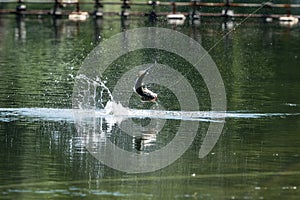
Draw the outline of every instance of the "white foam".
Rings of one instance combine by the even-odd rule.
[[[223,119],[232,118],[261,118],[280,117],[284,117],[300,115],[300,113],[264,113],[236,112],[232,111],[228,112],[196,111],[177,111],[155,110],[130,109],[122,106],[120,103],[116,103],[110,100],[105,107],[105,109],[91,110],[69,109],[43,108],[0,108],[0,121],[5,122],[20,120],[38,120],[63,121],[67,121],[74,122],[76,115],[82,115],[79,117],[88,118],[104,118],[108,120],[114,120],[118,122],[128,118],[150,118],[163,119],[178,120],[193,121],[216,122],[223,122]],[[81,113],[85,113],[84,115]]]

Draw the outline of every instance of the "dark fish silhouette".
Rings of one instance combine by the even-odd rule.
[[[143,82],[143,79],[148,72],[149,68],[148,69],[140,71],[138,75],[138,77],[135,84],[135,89],[136,93],[140,95],[141,96],[141,100],[144,101],[154,102],[158,99],[157,94],[151,91],[144,86],[143,85],[142,80]]]

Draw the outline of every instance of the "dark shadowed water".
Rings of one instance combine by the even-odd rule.
[[[63,19],[54,20],[50,18],[20,18],[0,16],[0,199],[97,199],[298,199],[300,195],[300,80],[300,26],[281,26],[277,21],[267,24],[257,20],[248,20],[230,33],[230,23],[224,24],[222,19],[204,19],[199,26],[186,24],[182,26],[172,26],[163,21],[153,25],[148,23],[146,18],[136,18],[122,22],[118,17],[99,20],[90,19],[85,22],[73,22]],[[182,121],[189,121],[192,126],[199,126],[192,144],[181,157],[168,166],[153,172],[134,174],[119,171],[108,167],[93,157],[85,146],[86,138],[82,136],[82,129],[72,111],[72,97],[76,74],[87,54],[103,41],[124,30],[146,26],[155,26],[173,29],[187,35],[200,43],[209,53],[219,69],[225,85],[227,100],[227,111],[223,131],[219,137],[214,138],[216,143],[204,158],[199,158],[199,152],[205,140],[205,134],[210,123],[220,123],[216,113],[210,113],[210,101],[207,89],[202,79],[190,73],[189,65],[183,60],[166,52],[152,52],[148,50],[132,53],[115,61],[106,73],[107,87],[112,87],[123,74],[134,66],[150,62],[153,57],[160,63],[168,64],[186,76],[195,91],[199,102],[200,111],[198,120],[190,120],[191,114],[186,114],[185,118],[180,118],[184,113],[156,113],[156,122],[164,121],[164,125],[158,134],[154,127],[152,132],[140,132],[140,136],[127,135],[100,112],[96,126],[106,126],[103,138],[112,141],[123,149],[140,154],[146,154],[164,147],[174,138]],[[143,127],[149,124],[154,113],[142,117],[154,104],[141,103],[136,95],[132,94],[129,105],[133,109],[142,109],[146,112],[133,113],[135,123]],[[158,104],[169,110],[180,110],[180,106],[172,92],[168,88],[153,84],[152,89],[159,92],[160,98]],[[96,144],[105,145],[105,141]],[[237,19],[234,24],[241,20]],[[188,134],[190,129],[186,128]]]

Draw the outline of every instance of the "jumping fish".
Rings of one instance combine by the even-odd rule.
[[[141,96],[141,100],[144,101],[153,102],[157,101],[158,97],[157,94],[151,91],[144,86],[143,85],[142,80],[143,82],[143,79],[148,72],[151,67],[145,70],[141,70],[138,75],[138,77],[135,84],[135,88],[134,88],[137,94],[139,94]]]

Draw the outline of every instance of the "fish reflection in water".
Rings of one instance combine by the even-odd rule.
[[[155,145],[157,138],[158,131],[154,129],[150,129],[147,131],[143,132],[141,136],[137,136],[133,138],[133,140],[134,148],[138,151],[142,151],[146,150],[147,147],[151,147],[151,146]]]

